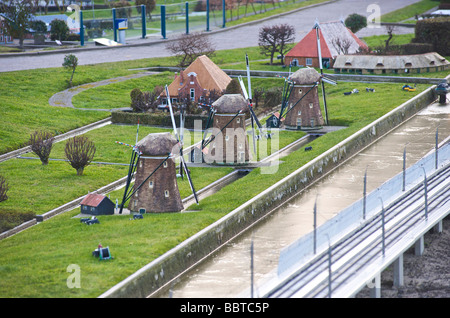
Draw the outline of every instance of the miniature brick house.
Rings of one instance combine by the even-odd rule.
[[[169,133],[154,133],[147,136],[138,142],[137,146],[142,153],[137,164],[134,187],[138,187],[148,176],[152,175],[130,199],[129,210],[133,212],[140,212],[143,208],[147,212],[177,212],[183,210],[183,205],[181,200],[176,178],[176,173],[175,162],[171,157],[164,161],[173,150],[177,143],[176,139]]]
[[[286,115],[284,123],[286,129],[298,130],[297,129],[305,130],[318,128],[323,126],[324,122],[320,107],[318,93],[318,84],[320,80],[320,74],[312,68],[302,68],[291,75],[291,79],[294,83],[294,87],[289,97],[288,104],[288,109],[290,109]]]
[[[247,100],[240,94],[225,94],[212,104],[216,112],[214,116],[212,135],[217,137],[209,144],[208,154],[204,157],[207,163],[227,164],[244,164],[249,161],[249,149],[245,126],[245,114],[248,110]],[[241,114],[236,115],[241,110]]]
[[[206,56],[200,56],[184,70],[180,71],[180,74],[176,76],[173,82],[168,86],[169,94],[173,102],[179,101],[179,98],[188,96],[192,100],[196,102],[202,102],[202,99],[209,96],[209,92],[215,90],[218,94],[222,94],[232,79]],[[160,94],[163,101],[166,99],[166,92],[164,91]]]

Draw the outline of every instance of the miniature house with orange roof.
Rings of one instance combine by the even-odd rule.
[[[170,97],[172,102],[178,102],[180,98],[187,97],[196,102],[202,102],[205,97],[209,96],[209,92],[215,90],[217,94],[222,94],[232,79],[205,55],[201,55],[184,70],[180,71],[180,74],[176,75],[175,79],[168,87]],[[166,92],[164,91],[160,94],[164,104],[166,104]]]
[[[300,66],[306,66],[320,68],[318,57],[317,38],[315,26],[319,24],[319,32],[321,52],[323,67],[327,68],[331,68],[336,57],[343,54],[352,54],[362,50],[368,49],[368,46],[353,33],[350,29],[346,27],[343,21],[333,21],[335,22],[316,23],[310,32],[296,45],[285,55],[285,65]]]

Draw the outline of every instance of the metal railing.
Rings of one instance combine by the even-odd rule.
[[[339,213],[334,217],[298,240],[283,250],[280,254],[278,270],[278,275],[282,275],[300,264],[305,262],[319,250],[325,249],[356,228],[379,212],[383,203],[386,206],[390,204],[401,195],[409,191],[426,177],[434,172],[438,169],[448,165],[450,160],[450,143],[448,143],[420,160],[412,166],[397,175],[370,193]]]

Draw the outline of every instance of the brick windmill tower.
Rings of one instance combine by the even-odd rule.
[[[176,212],[181,211],[183,207],[177,183],[175,163],[173,157],[173,153],[177,153],[177,147],[178,141],[169,133],[156,133],[148,135],[136,144],[141,154],[137,163],[135,178],[135,183],[132,196],[130,197],[129,210],[133,212],[140,212],[143,208],[147,212]]]
[[[304,130],[320,128],[324,125],[324,121],[320,107],[318,92],[318,86],[321,76],[314,68],[302,68],[291,75],[290,79],[293,85],[286,106],[289,110],[285,115],[285,119],[284,124],[287,129],[297,130],[299,129]]]
[[[249,155],[249,149],[245,125],[245,113],[249,111],[247,101],[241,94],[225,94],[212,104],[212,106],[215,112],[212,127],[212,135],[208,142],[208,151],[205,160],[207,163],[228,164],[244,164],[250,160]]]

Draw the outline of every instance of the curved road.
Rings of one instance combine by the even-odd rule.
[[[295,27],[296,33],[295,43],[303,38],[313,27],[316,18],[321,22],[328,22],[346,18],[349,14],[357,13],[368,17],[373,14],[372,10],[367,11],[370,5],[378,5],[381,15],[401,8],[419,0],[333,0],[324,4],[277,16],[258,22],[220,30],[211,31],[210,38],[217,50],[240,48],[257,46],[259,29],[261,25],[287,23]],[[130,45],[118,48],[88,49],[81,49],[75,53],[79,60],[79,65],[103,63],[157,57],[163,57],[172,55],[165,48],[167,40],[149,39],[129,41]],[[11,57],[0,55],[0,72],[53,67],[61,67],[64,57],[68,52],[61,51],[43,54],[19,55]],[[370,35],[385,34],[385,27],[365,28],[357,33],[359,37]],[[409,33],[414,32],[414,28],[398,28],[395,33]],[[149,45],[131,46],[131,44],[145,44]]]

